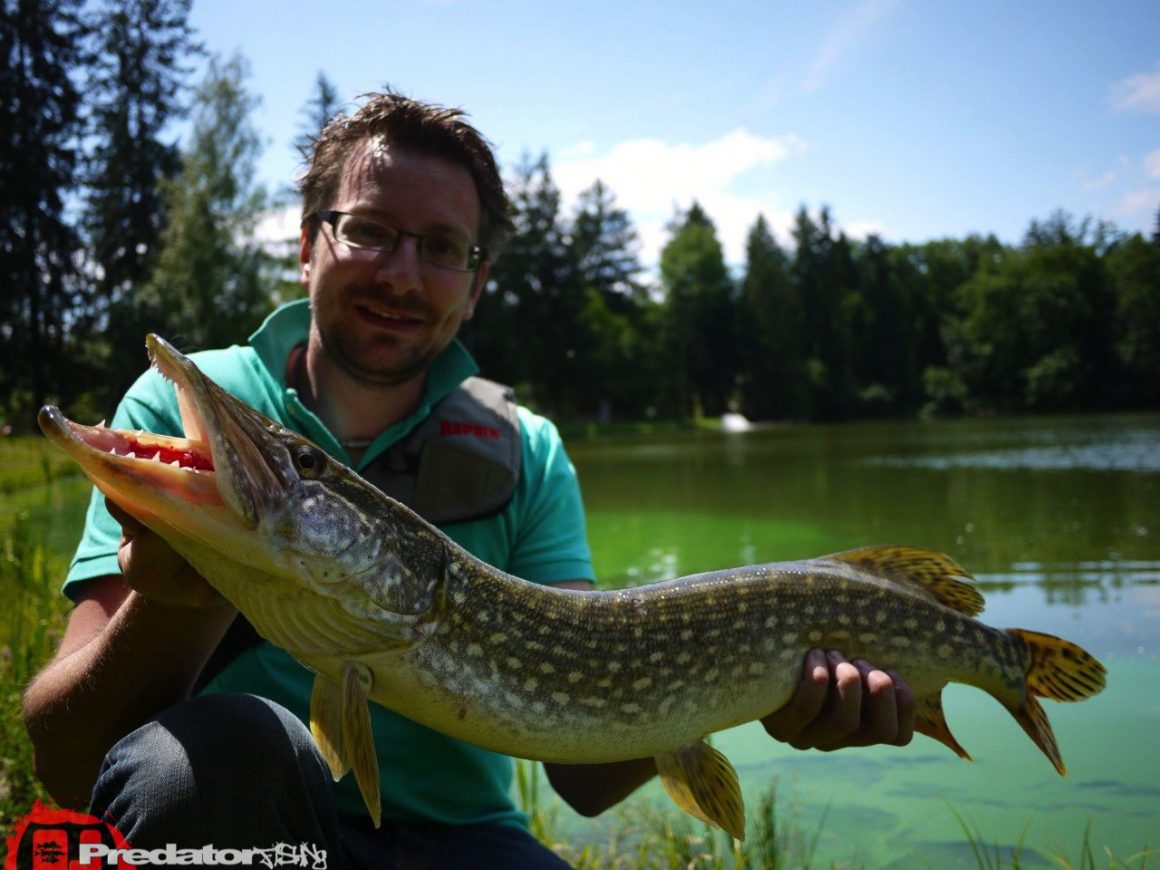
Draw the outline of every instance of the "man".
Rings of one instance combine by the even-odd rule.
[[[194,355],[203,371],[259,410],[310,437],[374,482],[411,504],[482,559],[532,581],[589,590],[593,577],[576,477],[552,424],[514,405],[497,386],[474,378],[474,363],[454,337],[479,300],[493,258],[510,229],[507,201],[491,149],[460,113],[386,93],[371,95],[358,112],[330,123],[314,146],[302,183],[301,278],[310,300],[279,309],[252,337],[249,345]],[[65,585],[76,604],[57,655],[28,689],[24,713],[42,781],[62,804],[107,812],[132,845],[237,848],[311,842],[353,866],[559,866],[559,860],[529,836],[509,796],[512,761],[423,728],[376,706],[373,712],[386,822],[374,832],[349,777],[334,787],[302,721],[307,717],[311,675],[281,651],[247,636],[234,610],[158,537],[117,506],[94,494],[83,539]],[[770,734],[800,748],[909,742],[913,729],[913,699],[897,677],[817,650],[806,661],[801,686],[791,703],[763,720]],[[650,758],[607,765],[546,767],[552,786],[577,810],[591,816],[614,804],[657,773]],[[112,425],[172,432],[178,426],[172,389],[149,372],[126,394]],[[488,438],[511,450],[466,443],[446,451],[436,432],[469,433],[486,417]],[[463,498],[445,498],[432,479],[466,485]]]

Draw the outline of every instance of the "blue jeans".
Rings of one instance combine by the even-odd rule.
[[[522,829],[503,825],[464,825],[414,824],[386,821],[376,832],[368,819],[342,816],[336,810],[331,776],[305,725],[280,705],[250,694],[200,696],[173,706],[117,743],[106,756],[92,795],[92,811],[111,820],[133,848],[163,849],[169,842],[186,849],[268,849],[280,844],[326,850],[326,870],[349,868],[567,868],[566,863]]]

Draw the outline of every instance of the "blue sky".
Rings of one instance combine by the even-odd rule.
[[[291,146],[318,71],[323,71],[346,99],[387,82],[411,96],[463,107],[496,147],[505,170],[527,153],[548,152],[554,177],[568,201],[599,177],[609,185],[638,226],[645,263],[654,262],[673,211],[698,199],[716,223],[730,263],[742,262],[745,233],[762,212],[785,245],[793,212],[829,205],[838,225],[853,237],[875,232],[895,244],[992,231],[1005,241],[1017,242],[1031,221],[1058,210],[1110,220],[1126,231],[1151,231],[1160,202],[1160,2],[943,2],[939,0],[856,0],[828,2],[511,2],[504,0],[402,0],[386,3],[285,0],[195,0],[191,20],[210,51],[243,54],[252,64],[251,88],[262,100],[254,118],[267,143],[258,175],[272,187],[290,182],[298,159]]]

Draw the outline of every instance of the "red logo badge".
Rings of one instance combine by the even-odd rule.
[[[120,859],[115,866],[99,858],[84,864],[80,863],[81,844],[103,845],[109,849],[128,849],[129,845],[119,831],[111,824],[91,815],[67,810],[53,809],[37,801],[28,815],[19,820],[14,827],[13,834],[7,838],[8,850],[3,870],[104,870],[108,867],[128,868],[134,866]]]

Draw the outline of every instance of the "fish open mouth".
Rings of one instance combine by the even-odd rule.
[[[146,344],[152,364],[175,387],[184,435],[173,437],[146,432],[111,429],[104,425],[86,426],[68,420],[57,407],[42,408],[38,419],[45,434],[77,461],[99,489],[146,524],[154,517],[177,529],[188,525],[190,505],[211,509],[218,530],[225,523],[237,530],[257,527],[259,490],[280,489],[280,481],[268,462],[262,445],[253,440],[270,422],[213,383],[193,363],[158,336],[150,335]]]

